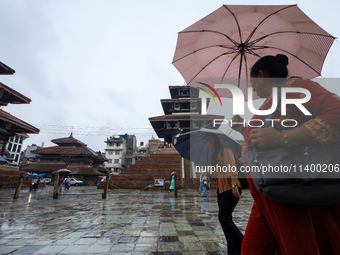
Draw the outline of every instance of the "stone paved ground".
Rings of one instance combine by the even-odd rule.
[[[156,254],[205,254],[214,255],[226,253],[227,246],[225,238],[217,218],[217,202],[215,192],[209,197],[199,197],[197,190],[179,190],[178,198],[174,198],[174,192],[170,195],[165,191],[109,190],[106,200],[101,198],[101,191],[92,186],[73,187],[57,200],[52,200],[52,185],[35,191],[22,190],[18,199],[13,201],[14,189],[6,189],[0,190],[0,254]],[[244,232],[250,212],[252,201],[249,190],[245,190],[241,199],[234,212],[234,219],[239,228]]]

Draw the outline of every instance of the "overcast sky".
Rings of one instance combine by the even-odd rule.
[[[3,109],[40,129],[40,134],[31,136],[25,142],[25,146],[34,143],[40,145],[44,142],[46,147],[54,145],[50,140],[69,136],[72,130],[74,137],[87,144],[91,149],[103,151],[106,145],[104,141],[111,135],[128,133],[137,135],[137,142],[147,142],[153,135],[157,138],[147,118],[164,114],[159,100],[170,98],[168,85],[185,85],[184,80],[175,67],[171,64],[177,41],[177,33],[225,4],[297,4],[311,18],[331,35],[340,37],[339,1],[314,1],[306,0],[297,2],[285,1],[259,1],[179,0],[166,1],[160,0],[138,0],[132,1],[102,0],[0,0],[2,23],[0,27],[0,60],[15,70],[16,74],[9,76],[0,75],[0,81],[28,97],[33,101],[28,105],[10,105]],[[340,46],[338,38],[334,43],[326,59],[322,73],[323,77],[340,77]]]

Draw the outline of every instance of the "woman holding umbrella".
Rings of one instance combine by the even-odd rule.
[[[242,254],[259,254],[264,255],[283,254],[287,255],[304,254],[312,255],[323,254],[340,254],[340,220],[339,216],[340,210],[340,203],[322,206],[287,203],[269,200],[264,194],[257,190],[252,179],[248,176],[249,188],[254,199],[253,207],[242,244]],[[340,102],[339,97],[331,93],[316,83],[303,78],[293,77],[286,82],[286,87],[296,87],[308,89],[311,93],[311,99],[303,106],[313,115],[308,118],[294,105],[287,105],[287,111],[290,119],[296,120],[300,125],[287,131],[282,130],[281,122],[274,122],[274,127],[260,128],[237,126],[232,128],[242,133],[247,144],[252,144],[262,148],[290,147],[299,145],[320,143],[325,146],[329,145],[340,138]],[[253,89],[259,97],[267,99],[259,109],[264,110],[270,108],[272,103],[272,88],[281,86],[282,80],[286,80],[288,73],[287,67],[288,63],[288,57],[280,54],[275,56],[265,56],[258,60],[251,69],[251,81]],[[294,93],[290,98],[302,98],[303,94]],[[277,109],[273,119],[280,119],[281,115]],[[239,122],[244,120],[238,115],[231,120]],[[253,120],[263,119],[264,116],[254,115]],[[246,153],[250,150],[247,145]]]
[[[242,192],[241,185],[237,177],[237,172],[228,171],[230,172],[218,173],[213,175],[216,186],[219,210],[218,217],[227,241],[228,253],[230,255],[236,255],[240,254],[243,235],[235,224],[232,219],[232,213],[238,202]],[[212,166],[228,167],[236,169],[236,165],[234,155],[230,148],[222,146],[217,135],[213,133],[207,133],[205,137],[206,143],[213,151],[211,160]]]

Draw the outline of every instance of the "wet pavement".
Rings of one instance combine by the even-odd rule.
[[[14,189],[0,189],[0,254],[146,254],[162,255],[169,254],[204,254],[215,255],[227,253],[227,245],[224,235],[217,218],[218,209],[216,195],[213,189],[210,197],[198,197],[198,190],[179,190],[177,198],[165,191],[147,191],[115,189],[108,191],[107,200],[101,197],[102,190],[97,190],[95,186],[72,187],[56,200],[52,200],[53,186],[48,186],[37,191],[22,190],[18,199],[13,201]],[[233,214],[235,222],[242,232],[245,230],[253,201],[248,190],[244,190],[240,201]]]

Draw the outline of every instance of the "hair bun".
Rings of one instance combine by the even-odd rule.
[[[275,58],[277,62],[283,64],[285,66],[287,66],[289,61],[288,62],[288,57],[285,55],[281,54],[277,54],[275,57]]]

